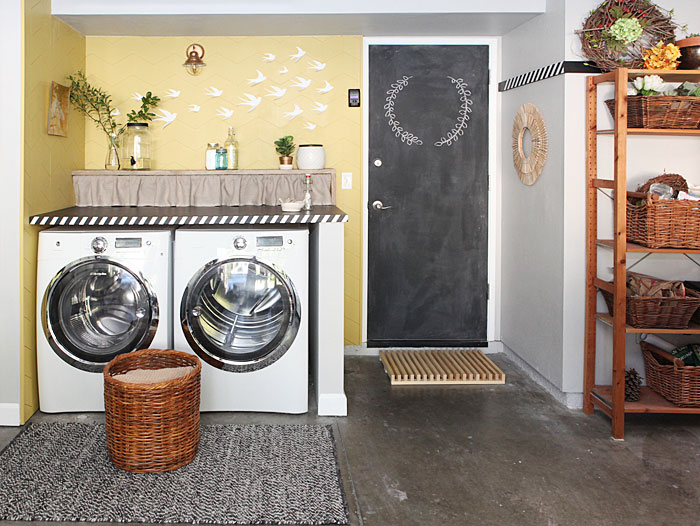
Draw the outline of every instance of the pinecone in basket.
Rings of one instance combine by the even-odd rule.
[[[638,401],[640,397],[641,385],[641,377],[637,371],[633,368],[625,371],[625,401]]]

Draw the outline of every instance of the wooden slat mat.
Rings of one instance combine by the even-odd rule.
[[[430,350],[419,350],[393,349],[380,351],[379,356],[390,379],[392,385],[472,384],[505,384],[505,375],[481,350],[448,349]]]

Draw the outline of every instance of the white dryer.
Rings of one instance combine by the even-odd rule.
[[[172,342],[171,305],[171,263],[172,231],[74,230],[56,228],[40,232],[39,239],[37,272],[37,358],[40,408],[42,412],[104,411],[102,368],[118,354],[149,347],[169,348]]]
[[[308,409],[308,229],[280,230],[235,230],[180,228],[175,232],[174,263],[174,311],[179,313],[179,322],[174,329],[174,349],[195,353],[203,360],[201,402],[201,411],[235,411],[305,413]]]

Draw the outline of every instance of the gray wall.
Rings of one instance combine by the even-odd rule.
[[[560,76],[503,93],[501,100],[502,122],[502,198],[501,339],[505,344],[558,388],[562,388],[563,353],[563,315],[565,307],[562,286],[564,275],[563,253],[564,215],[564,77]],[[502,79],[508,78],[563,59],[564,21],[563,2],[549,0],[546,13],[520,26],[502,38]],[[513,119],[518,108],[525,103],[536,104],[547,123],[549,143],[547,163],[539,180],[532,186],[523,185],[517,177],[512,161],[511,134]]]

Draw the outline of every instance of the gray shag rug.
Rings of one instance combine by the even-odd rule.
[[[0,455],[0,520],[170,523],[267,524],[348,524],[347,508],[338,468],[331,426],[313,425],[202,425],[198,455],[192,463],[172,472],[156,474],[134,474],[114,468],[108,457],[104,425],[76,423],[30,423]]]

